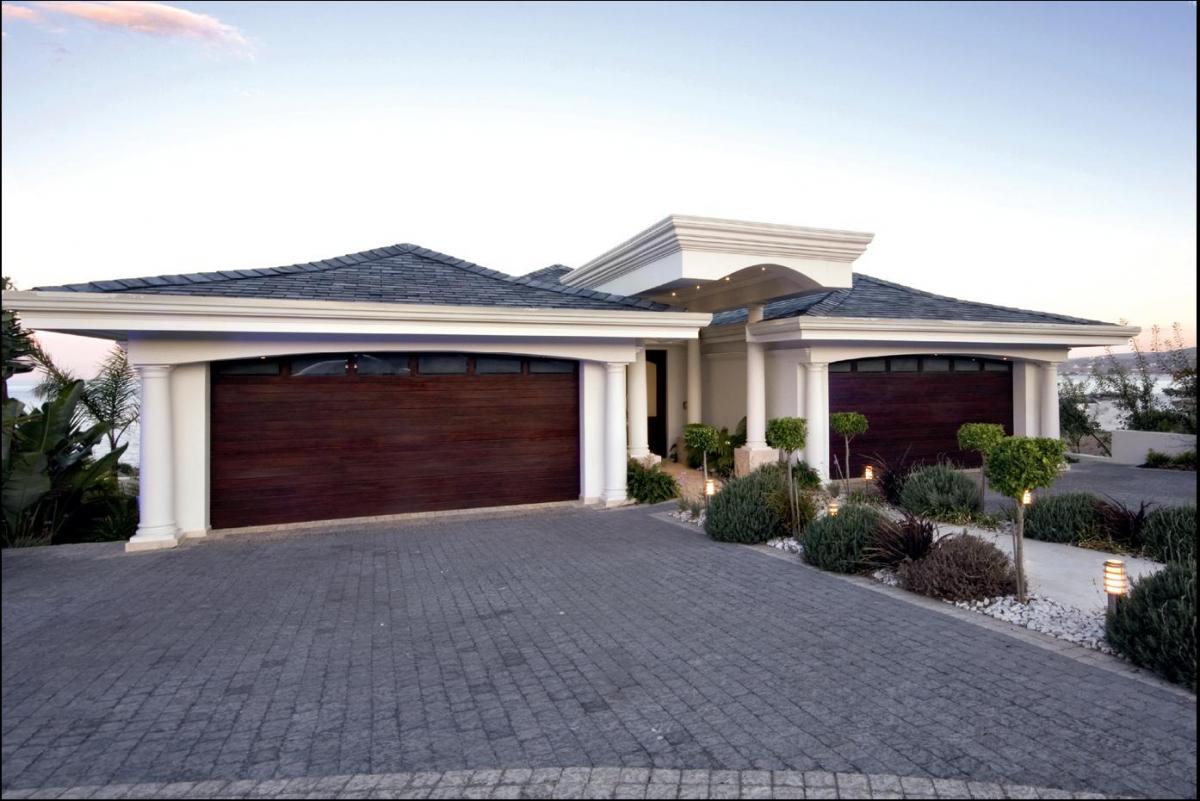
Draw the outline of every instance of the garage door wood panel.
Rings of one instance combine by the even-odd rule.
[[[869,431],[851,441],[851,475],[860,475],[871,456],[878,453],[890,464],[898,464],[907,450],[909,461],[927,463],[947,459],[966,466],[978,466],[981,460],[977,454],[960,451],[957,444],[957,429],[966,422],[998,423],[1011,434],[1013,416],[1011,371],[973,371],[969,372],[829,372],[830,412],[859,411],[868,417]],[[844,444],[841,437],[830,431],[830,470],[837,476],[833,458],[840,464],[844,459]]]
[[[321,376],[223,376],[215,369],[212,382],[211,517],[215,528],[577,499],[579,495],[579,373],[476,375]]]

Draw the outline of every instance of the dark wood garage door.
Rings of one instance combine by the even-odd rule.
[[[965,466],[979,466],[979,455],[958,450],[957,429],[965,422],[999,423],[1011,434],[1013,417],[1011,364],[1007,361],[929,356],[912,357],[868,359],[831,364],[829,377],[830,411],[859,411],[868,418],[869,432],[852,440],[851,475],[860,477],[868,460],[877,454],[893,466],[905,460],[928,463],[946,459]],[[833,476],[841,476],[836,467],[845,461],[843,438],[830,431],[830,468]]]
[[[579,495],[579,382],[577,362],[452,354],[374,354],[321,355],[218,363],[213,364],[211,431],[211,524],[217,528],[577,499]]]

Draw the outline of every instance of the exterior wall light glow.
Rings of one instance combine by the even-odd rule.
[[[1032,491],[1028,490],[1025,490],[1022,495],[1021,500],[1021,504],[1027,506],[1031,505],[1033,501]]]
[[[829,516],[837,516],[840,509],[840,505],[837,499],[835,498],[830,500],[828,507],[828,512]]]
[[[1119,598],[1128,592],[1128,581],[1124,563],[1118,559],[1109,559],[1104,562],[1104,589],[1107,595],[1109,611],[1114,611]]]
[[[868,481],[872,481],[875,479],[873,466],[867,465],[864,470],[864,479]]]

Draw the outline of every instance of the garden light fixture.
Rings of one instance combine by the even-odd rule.
[[[1110,612],[1115,611],[1118,599],[1128,592],[1128,581],[1124,561],[1117,559],[1109,559],[1104,562],[1104,587],[1108,600],[1108,608]]]
[[[864,470],[864,479],[868,481],[872,481],[875,479],[873,466],[867,465]]]
[[[1031,505],[1033,501],[1033,496],[1031,490],[1025,490],[1022,495],[1021,500],[1021,504],[1025,506]]]
[[[837,499],[835,498],[830,500],[828,507],[828,512],[829,516],[837,516],[840,509],[840,505]]]
[[[705,481],[704,493],[706,497],[710,497],[714,495],[716,491],[715,486],[715,480],[710,478]]]

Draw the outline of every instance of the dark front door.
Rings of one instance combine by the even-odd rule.
[[[648,396],[647,400],[648,420],[648,444],[651,451],[665,458],[667,454],[667,352],[663,350],[647,350],[646,355]]]
[[[868,432],[851,440],[851,476],[861,476],[867,461],[877,455],[894,467],[902,461],[929,463],[944,459],[965,466],[979,466],[979,455],[958,450],[957,429],[966,422],[999,423],[1011,434],[1013,415],[1012,376],[1010,362],[990,359],[935,356],[909,356],[883,359],[865,359],[829,365],[829,412],[858,411],[868,417]],[[843,438],[830,430],[830,473],[839,478],[845,457]]]
[[[360,353],[315,355],[214,363],[212,370],[210,521],[218,528],[577,499],[579,495],[579,383],[577,362],[481,355]]]

